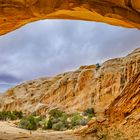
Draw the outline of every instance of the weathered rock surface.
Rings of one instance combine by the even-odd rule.
[[[110,119],[111,120],[115,122],[118,121],[123,120],[125,120],[123,119],[127,117],[127,119],[132,118],[130,119],[140,120],[140,72],[138,72],[138,73],[134,75],[125,87],[122,92],[113,102],[110,106],[106,113]]]
[[[136,82],[131,82],[132,78],[138,73],[140,72],[140,49],[136,49],[135,51],[125,57],[109,60],[102,64],[100,68],[97,68],[96,65],[86,66],[81,66],[78,70],[61,74],[54,77],[50,77],[42,78],[24,83],[17,86],[7,91],[6,94],[1,97],[0,108],[2,110],[21,110],[27,112],[33,112],[44,113],[50,109],[54,107],[58,107],[68,112],[74,112],[78,110],[81,111],[89,107],[93,107],[98,116],[102,115],[110,106],[114,99],[122,97],[128,89],[129,91],[133,94],[125,95],[122,99],[127,96],[129,101],[134,96],[135,103],[137,98],[137,106],[139,109],[139,88],[135,91],[135,86],[139,87],[139,82],[140,78],[138,77]],[[134,104],[130,105],[128,103],[128,107],[134,108]],[[122,103],[125,108],[127,103],[123,104],[124,100]],[[131,88],[132,85],[131,91],[128,87]]]
[[[114,25],[132,28],[136,28],[140,29],[140,1],[138,0],[0,0],[0,35],[2,35],[14,30],[28,23],[39,20],[46,19],[70,19],[85,20],[92,21],[103,22]]]
[[[108,139],[114,140],[118,139],[122,140],[126,139],[130,140],[133,139],[135,140],[140,139],[140,114],[140,72],[139,72],[135,74],[127,84],[118,97],[114,100],[106,111],[105,114],[104,120],[101,121],[97,119],[95,120],[90,121],[88,125],[84,128],[76,130],[76,132],[74,133],[81,135],[93,135],[97,137],[97,139],[102,135],[103,135]]]

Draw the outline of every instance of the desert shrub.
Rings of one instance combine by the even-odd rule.
[[[43,118],[42,116],[34,116],[34,117],[38,125],[39,123],[40,122],[44,119]]]
[[[47,120],[42,121],[42,128],[46,130],[46,129],[50,129],[57,130],[57,131],[64,130],[64,128],[67,129],[68,125],[67,118],[68,118],[67,114],[62,111],[58,109],[54,109],[50,111],[49,114],[49,119]]]
[[[4,120],[3,121],[7,119],[7,113],[5,111],[1,111],[3,112],[0,112],[0,120]]]
[[[58,131],[62,131],[68,129],[64,126],[66,125],[62,122],[60,121],[57,123],[53,124],[52,129]]]
[[[93,108],[86,108],[88,109],[84,110],[83,114],[84,116],[88,116],[89,120],[90,119],[95,116],[95,113]]]
[[[51,126],[53,130],[61,131],[68,128],[68,124],[67,119],[68,118],[67,114],[62,111],[58,109],[53,109],[55,110],[52,110],[49,112],[51,123],[52,126]]]
[[[54,109],[50,111],[49,114],[50,116],[54,118],[58,118],[62,116],[64,112],[58,109]]]
[[[65,113],[63,113],[61,117],[59,119],[63,124],[67,125],[68,123],[67,118],[68,120],[68,115]]]
[[[47,123],[47,129],[51,129],[52,127],[52,120],[50,118]]]
[[[7,118],[9,120],[16,120],[17,118],[17,116],[13,113],[9,112],[11,113],[8,113]]]
[[[53,126],[52,119],[50,117],[49,120],[43,120],[41,124],[42,125],[42,129],[47,130],[48,129],[52,129],[52,124]]]
[[[101,66],[98,62],[96,65],[96,70],[98,70]]]
[[[1,111],[0,114],[0,120],[6,121],[7,120],[12,120],[21,119],[23,117],[23,113],[22,112],[14,111],[13,112],[9,111]]]
[[[13,111],[13,114],[19,119],[21,119],[23,116],[23,112],[21,111]]]
[[[31,130],[37,130],[38,125],[38,121],[37,120],[34,116],[30,115],[32,116],[25,117],[21,119],[19,123],[19,127],[24,129]]]
[[[84,118],[78,113],[76,113],[72,116],[71,120],[71,124],[73,127],[79,125],[80,125],[80,121]]]

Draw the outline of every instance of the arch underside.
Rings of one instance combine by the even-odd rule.
[[[140,29],[140,0],[0,0],[0,35],[2,35],[17,29],[18,28],[28,23],[39,20],[48,19],[66,19],[79,20],[94,21],[107,23],[113,25],[131,28],[135,28]]]

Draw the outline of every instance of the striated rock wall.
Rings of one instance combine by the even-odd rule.
[[[114,25],[132,28],[136,28],[140,29],[140,1],[138,0],[0,0],[0,35],[2,35],[14,30],[28,23],[39,20],[46,19],[69,19],[84,20],[91,21],[104,22],[109,24]]]
[[[89,107],[93,107],[98,115],[102,115],[109,107],[110,109],[110,104],[118,97],[122,97],[125,91],[130,84],[135,87],[132,83],[130,79],[140,72],[140,49],[137,49],[125,57],[113,59],[109,60],[102,64],[100,68],[97,68],[96,65],[86,66],[81,66],[78,70],[61,74],[54,77],[50,77],[42,78],[24,83],[13,88],[8,90],[2,98],[0,105],[0,110],[21,110],[27,112],[33,112],[44,113],[50,109],[54,107],[58,107],[68,112],[74,112],[78,110],[81,111]],[[139,86],[138,80],[136,82],[137,86]],[[133,87],[131,91],[135,90]],[[132,94],[129,98],[131,99]],[[139,81],[139,76],[138,79]]]
[[[135,140],[140,139],[140,114],[140,70],[138,73],[134,74],[125,87],[122,91],[119,96],[117,96],[107,109],[106,109],[104,118],[103,119],[99,119],[98,115],[97,118],[90,121],[86,127],[79,128],[79,129],[75,131],[75,134],[80,136],[83,135],[88,135],[95,137],[95,139],[99,140],[104,135],[106,139],[113,140],[119,139],[122,140],[126,139],[130,140],[133,139]]]
[[[116,98],[110,106],[108,110],[107,109],[106,113],[110,119],[111,122],[121,121],[125,119],[123,118],[131,119],[129,118],[133,119],[138,120],[140,119],[140,72],[138,72],[138,73],[134,75],[123,90],[121,94]]]

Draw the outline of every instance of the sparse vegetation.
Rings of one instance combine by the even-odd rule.
[[[56,109],[51,110],[49,113],[50,116],[54,118],[57,118],[62,117],[62,116],[64,112],[56,108]]]
[[[20,111],[12,111],[14,112],[8,111],[1,111],[0,114],[0,120],[4,121],[9,120],[14,120],[21,119],[23,117],[23,113]]]
[[[101,66],[98,62],[96,65],[96,70],[98,70]]]
[[[95,113],[93,108],[87,108],[83,113],[83,115],[88,117],[88,119],[92,119],[90,118],[95,117]]]
[[[10,112],[10,111],[5,112],[5,111],[0,112],[0,120],[15,120],[19,119],[18,127],[29,130],[36,130],[39,128],[46,130],[50,129],[58,131],[63,131],[68,129],[72,129],[79,126],[83,126],[87,124],[90,119],[95,115],[94,112],[95,111],[91,108],[87,108],[83,113],[77,113],[79,112],[72,114],[68,114],[63,111],[62,111],[58,109],[54,109],[49,112],[46,116],[38,116],[33,114],[29,115],[28,116],[24,114],[20,111],[19,112],[17,111]]]
[[[53,109],[55,110],[51,110],[49,113],[50,117],[50,119],[52,122],[52,128],[53,130],[62,131],[68,129],[68,125],[69,127],[68,123],[67,118],[68,120],[68,115],[64,112],[58,109]]]
[[[35,116],[30,115],[32,116],[25,117],[21,119],[19,123],[19,127],[24,129],[31,130],[37,130],[37,129],[39,125],[39,119],[34,117]]]
[[[52,129],[52,124],[53,126],[52,119],[49,118],[48,120],[44,119],[41,123],[42,129],[47,130],[48,129]]]
[[[61,121],[60,121],[57,123],[53,124],[52,129],[58,131],[62,131],[68,129],[64,126],[66,125]]]
[[[23,112],[21,111],[13,111],[12,113],[19,119],[23,118]]]
[[[78,113],[76,113],[72,116],[71,121],[71,123],[73,127],[79,125],[80,125],[80,121],[84,118]]]

